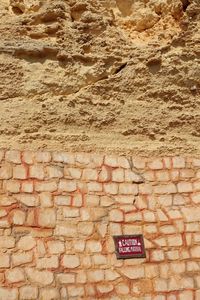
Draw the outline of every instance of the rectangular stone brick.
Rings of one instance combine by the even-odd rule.
[[[176,168],[180,169],[181,168],[185,168],[186,163],[185,158],[181,157],[180,157],[176,156],[178,157],[173,157],[172,160],[173,167]]]
[[[15,180],[9,180],[5,182],[4,183],[4,189],[9,192],[12,193],[19,193],[20,191],[20,182]]]
[[[188,193],[193,191],[192,183],[188,182],[179,182],[177,185],[178,192],[181,193]]]
[[[63,216],[66,218],[76,218],[80,216],[80,214],[79,209],[71,207],[67,207],[69,208],[63,208]]]
[[[96,195],[86,195],[85,200],[86,205],[90,207],[94,207],[99,206],[100,201],[100,197]]]
[[[65,250],[65,246],[63,241],[56,240],[52,240],[52,241],[47,242],[48,248],[50,254],[56,254],[63,253]]]
[[[187,222],[195,222],[200,221],[200,207],[185,207],[181,208],[181,211],[183,215]]]
[[[199,204],[200,202],[200,193],[194,193],[193,195],[192,193],[191,199],[192,197],[192,201],[196,204]]]
[[[162,159],[156,159],[152,160],[152,161],[148,163],[148,167],[153,170],[159,170],[163,169],[163,163]]]
[[[67,166],[65,166],[64,169],[64,177],[67,179],[80,179],[82,175],[82,170],[78,168],[70,168]]]
[[[31,178],[35,178],[41,180],[43,180],[45,176],[44,167],[41,165],[32,165],[31,167],[30,165],[29,172],[29,177]]]
[[[119,186],[119,193],[125,195],[137,195],[138,193],[138,185],[136,184],[124,183],[120,183]]]
[[[15,268],[13,269],[7,270],[5,274],[6,279],[8,283],[13,284],[11,283],[16,283],[25,281],[25,277],[24,274],[23,269],[19,268]]]
[[[84,287],[82,286],[77,286],[77,284],[73,286],[70,286],[67,288],[68,294],[70,297],[76,297],[76,298],[78,297],[79,299],[83,297],[84,293]]]
[[[0,300],[18,300],[18,289],[16,288],[10,288],[10,289],[8,288],[0,287]]]
[[[124,215],[122,211],[118,209],[112,209],[110,212],[109,216],[109,220],[112,222],[122,222],[124,219]]]
[[[54,162],[61,162],[69,164],[75,164],[75,154],[71,153],[63,152],[53,152],[52,154],[52,158]]]
[[[54,278],[53,273],[49,271],[39,271],[33,268],[26,268],[26,273],[28,278],[31,283],[31,284],[42,285],[44,286],[49,285],[53,282]]]
[[[21,155],[20,151],[14,150],[9,150],[11,151],[7,151],[5,155],[5,160],[9,162],[15,163],[16,164],[20,164],[21,162]]]
[[[57,196],[53,199],[55,199],[55,204],[59,206],[67,206],[71,205],[71,196],[65,195],[67,196]]]
[[[51,153],[46,151],[42,151],[44,152],[36,152],[35,154],[35,158],[36,162],[43,163],[47,163],[51,161]]]
[[[180,172],[180,178],[183,179],[187,179],[195,177],[195,173],[193,169],[181,169]]]
[[[57,236],[74,237],[77,235],[77,229],[76,225],[71,224],[67,224],[65,223],[63,224],[57,224],[55,229],[54,234]]]
[[[22,154],[22,161],[29,165],[34,163],[35,155],[35,153],[31,151],[24,151]]]
[[[61,284],[68,284],[75,283],[75,274],[71,273],[65,273],[61,274],[57,274],[57,281]]]
[[[7,254],[2,254],[1,252],[0,257],[0,268],[9,268],[10,266],[10,256]]]
[[[56,212],[54,208],[43,208],[45,209],[40,209],[38,212],[38,225],[42,227],[49,228],[54,228],[56,225]]]
[[[12,256],[12,265],[14,266],[18,266],[27,264],[32,262],[33,258],[33,253],[31,252],[21,252],[23,253],[18,252],[17,253],[13,253]]]
[[[77,153],[75,156],[76,163],[87,166],[88,165],[90,164],[91,160],[91,156],[89,154],[85,153]]]
[[[112,171],[112,181],[115,182],[124,182],[124,180],[125,174],[123,169],[122,168],[118,168]]]
[[[62,178],[64,175],[64,169],[61,167],[55,165],[53,166],[47,166],[46,170],[48,175],[48,178]]]
[[[8,179],[12,178],[12,168],[11,164],[7,163],[3,164],[0,166],[0,179]]]
[[[87,275],[89,283],[90,282],[99,282],[104,280],[104,271],[102,270],[90,270],[92,271],[88,271]]]
[[[156,177],[158,181],[161,181],[166,182],[170,180],[169,172],[167,171],[157,171],[156,173]]]
[[[23,183],[22,181],[21,187],[21,191],[24,193],[33,193],[33,181],[24,181]]]
[[[97,181],[98,175],[98,174],[97,170],[93,169],[91,169],[87,168],[83,170],[82,175],[82,180],[89,181]]]
[[[13,178],[16,179],[26,179],[27,177],[28,171],[27,167],[26,167],[23,165],[18,165],[14,167],[13,170]]]
[[[87,184],[88,190],[90,192],[102,192],[103,188],[102,184],[97,182],[91,182]]]
[[[118,184],[116,183],[104,183],[103,187],[106,194],[109,194],[114,195],[118,194]]]
[[[75,255],[65,255],[63,256],[62,265],[66,268],[68,268],[73,269],[78,267],[79,265],[80,267],[80,261],[79,256]]]
[[[37,287],[29,286],[24,286],[20,288],[20,299],[23,300],[33,300],[38,299],[38,289]]]
[[[153,190],[152,185],[147,183],[143,183],[145,184],[140,184],[139,187],[139,193],[145,195],[152,194]]]
[[[200,258],[200,247],[198,244],[197,246],[193,246],[191,249],[191,257],[194,258]]]
[[[53,194],[46,192],[44,192],[39,195],[40,201],[41,206],[44,207],[51,207],[53,206],[52,195]]]
[[[110,155],[106,155],[104,161],[105,165],[112,167],[117,167],[119,166],[117,157],[115,156]]]
[[[154,187],[154,192],[157,194],[172,194],[177,192],[177,190],[175,184],[171,183],[163,185],[158,185]]]
[[[76,181],[66,180],[60,180],[59,185],[59,190],[63,191],[70,192],[76,191],[77,187],[77,185]]]
[[[37,259],[37,263],[36,267],[39,269],[47,269],[58,268],[59,266],[59,261],[57,256],[52,256],[50,257],[39,258]]]
[[[132,267],[127,266],[124,268],[125,267],[120,268],[120,273],[121,273],[126,277],[130,279],[140,279],[145,277],[145,275],[144,266],[134,266],[134,268]]]
[[[167,237],[168,245],[169,246],[171,247],[182,246],[183,242],[182,237],[179,233],[178,235],[170,235]]]
[[[155,291],[158,292],[167,292],[168,288],[167,285],[167,281],[165,279],[159,278],[157,279],[155,279]]]
[[[1,236],[0,239],[0,248],[5,248],[9,249],[14,247],[15,245],[15,241],[14,237],[8,236]]]
[[[39,204],[39,199],[37,195],[34,195],[30,194],[32,195],[26,194],[20,194],[16,196],[16,199],[20,202],[26,206],[31,207],[38,206]]]
[[[111,181],[112,175],[112,171],[111,171],[112,169],[110,167],[106,166],[102,166],[102,167],[99,173],[98,181],[101,182],[107,182]]]
[[[151,257],[151,261],[156,262],[164,261],[165,257],[164,255],[164,251],[162,250],[154,250],[153,252],[152,250]]]
[[[57,190],[57,182],[55,181],[45,181],[47,182],[43,181],[45,182],[36,182],[35,185],[35,190],[38,192],[53,192]]]

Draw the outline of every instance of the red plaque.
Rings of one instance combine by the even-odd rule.
[[[118,259],[137,258],[144,258],[146,257],[144,244],[143,237],[142,235],[122,235],[118,236],[114,236],[115,247],[116,251],[116,255]]]

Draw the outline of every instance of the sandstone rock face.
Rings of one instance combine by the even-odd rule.
[[[156,152],[187,151],[200,152],[198,141],[200,124],[199,119],[198,102],[200,82],[199,55],[200,21],[199,14],[200,8],[198,0],[113,0],[109,1],[91,0],[45,0],[0,0],[0,72],[1,76],[0,89],[1,112],[0,121],[0,147],[27,148],[39,148],[87,150],[103,150],[112,151],[124,153],[142,151]],[[18,176],[26,176],[25,170],[17,170]]]

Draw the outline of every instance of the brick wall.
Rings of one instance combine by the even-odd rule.
[[[66,299],[104,299],[185,300],[200,299],[200,160],[193,158],[176,157],[150,158],[104,156],[95,154],[5,151],[1,150],[0,156],[0,300],[27,300],[38,299],[43,300]],[[117,260],[112,236],[120,234],[136,234],[143,233],[147,257],[140,259]]]

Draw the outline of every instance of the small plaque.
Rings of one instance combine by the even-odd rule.
[[[138,258],[144,258],[146,257],[144,244],[143,237],[142,235],[122,235],[118,236],[113,236],[115,244],[116,254],[117,258],[119,259]]]

